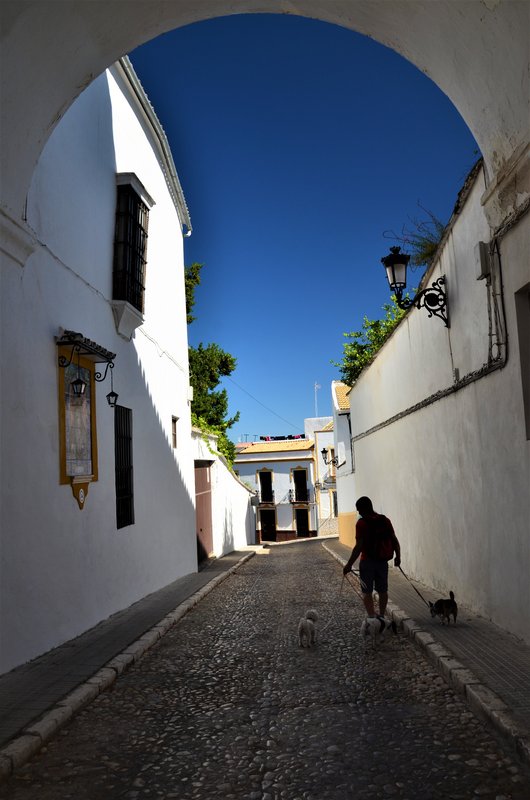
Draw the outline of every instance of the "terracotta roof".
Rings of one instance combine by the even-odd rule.
[[[328,432],[333,431],[333,420],[332,420],[324,426],[321,430],[321,432]]]
[[[249,444],[246,448],[239,451],[237,455],[247,455],[257,453],[293,452],[292,451],[308,450],[314,447],[314,440],[302,439],[289,441],[257,442]]]
[[[352,388],[345,384],[336,382],[338,383],[334,383],[334,389],[337,400],[338,405],[340,410],[349,410],[350,406],[349,401],[349,394]]]

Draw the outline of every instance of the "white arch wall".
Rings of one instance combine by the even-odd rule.
[[[32,173],[41,150],[56,123],[77,95],[112,62],[142,43],[173,28],[220,15],[249,12],[287,13],[321,19],[366,34],[403,55],[431,78],[449,96],[469,126],[481,148],[495,195],[489,202],[495,225],[512,206],[522,203],[527,188],[520,187],[524,176],[528,176],[529,108],[528,67],[530,4],[525,0],[334,0],[224,0],[109,0],[105,4],[77,0],[61,3],[44,0],[28,0],[22,3],[8,1],[1,4],[1,118],[2,146],[0,153],[2,184],[1,206],[10,219],[3,218],[4,235],[17,239],[21,259],[32,244],[30,231],[18,227]],[[499,179],[510,183],[497,188]]]

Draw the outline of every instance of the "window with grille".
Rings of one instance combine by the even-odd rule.
[[[118,405],[115,408],[115,474],[117,527],[120,528],[134,524],[134,502],[133,469],[132,426],[132,410]]]
[[[113,299],[126,301],[143,314],[144,306],[145,274],[148,224],[149,209],[132,185],[127,183],[117,186],[117,199],[113,272]]]

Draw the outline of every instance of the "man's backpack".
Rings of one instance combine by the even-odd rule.
[[[392,559],[394,553],[393,530],[389,519],[380,513],[373,517],[363,517],[367,530],[366,535],[363,539],[363,554],[369,558],[388,561]]]

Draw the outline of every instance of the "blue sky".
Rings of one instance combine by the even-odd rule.
[[[315,416],[315,382],[318,415],[331,414],[331,381],[340,377],[330,360],[340,361],[345,332],[360,329],[364,315],[377,319],[389,293],[380,259],[396,241],[385,237],[385,231],[399,231],[413,219],[426,217],[418,203],[445,222],[449,219],[459,189],[479,154],[474,138],[448,98],[419,70],[392,51],[357,33],[321,22],[285,15],[238,15],[187,26],[155,39],[131,53],[131,60],[167,134],[192,219],[193,235],[185,241],[185,263],[205,263],[188,338],[191,344],[215,342],[237,358],[237,370],[223,382],[230,396],[230,415],[240,410],[241,420],[228,432],[234,441],[301,432],[304,418]]]

